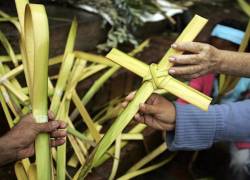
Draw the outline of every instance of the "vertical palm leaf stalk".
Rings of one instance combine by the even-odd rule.
[[[56,171],[56,179],[59,180],[63,180],[65,179],[66,169],[65,170],[66,166],[64,165],[66,162],[66,143],[62,145],[58,147],[57,146],[56,159],[56,164],[57,162]],[[65,119],[66,115],[65,104],[63,99],[62,101],[59,108],[56,118],[59,119]]]
[[[48,21],[45,9],[43,5],[33,4],[27,4],[25,10],[25,19],[24,23],[25,35],[24,40],[25,38],[26,51],[31,55],[33,55],[33,58],[28,59],[29,63],[30,73],[33,69],[33,71],[31,75],[33,80],[32,90],[33,88],[32,97],[32,113],[37,123],[43,123],[48,121],[47,112],[48,114],[48,104],[47,100],[48,96],[48,66],[49,44],[49,34]],[[49,135],[46,133],[40,133],[36,139],[35,144],[36,157],[37,171],[37,180],[47,180],[51,179],[51,161],[49,143]]]
[[[236,86],[240,79],[241,78],[233,76],[222,74],[219,77],[219,94],[216,100],[217,103],[219,103],[221,99],[225,94],[231,90]],[[250,34],[250,19],[249,21],[246,30],[245,29],[245,34],[238,51],[241,52],[245,52],[245,51],[247,48],[249,42]]]
[[[61,98],[65,89],[67,80],[68,80],[69,74],[73,65],[74,60],[74,56],[73,51],[76,37],[77,31],[77,23],[76,19],[74,19],[71,26],[66,44],[66,45],[61,66],[58,79],[57,82],[54,92],[54,94],[51,103],[50,110],[55,114],[57,114]]]
[[[51,102],[50,109],[53,113],[57,115],[58,110],[60,105],[61,99],[63,95],[69,76],[71,69],[72,68],[75,56],[74,57],[73,51],[77,33],[77,26],[78,26],[76,18],[73,19],[68,36],[65,48],[63,57],[61,57],[62,61],[61,66],[59,73],[59,74],[55,89],[54,90]],[[56,152],[54,148],[52,150],[53,157],[55,158],[56,156]],[[77,145],[73,146],[73,143],[72,146],[74,147],[74,151]],[[59,117],[62,115],[58,115]],[[80,156],[81,158],[80,154],[78,157]]]
[[[144,103],[155,90],[155,81],[148,81],[146,80],[139,89],[136,94],[134,99],[129,103],[127,107],[120,115],[115,121],[111,127],[107,132],[98,145],[93,151],[88,163],[83,167],[79,177],[79,179],[84,178],[92,168],[99,160],[105,153],[112,144],[117,137],[123,130],[128,124],[137,112],[139,108],[139,104]],[[206,110],[211,100],[205,96],[200,94],[192,89],[179,82],[174,82],[175,78],[170,81],[173,82],[169,88],[174,88],[170,91],[180,97],[182,89],[185,89],[187,97],[189,97],[189,101],[192,100],[191,102]],[[189,24],[184,31],[177,40],[177,42],[184,41],[192,41],[198,34],[204,26],[206,24],[207,20],[196,15],[195,17]],[[126,57],[128,61],[124,62],[124,57],[122,61],[118,60],[119,62],[132,71],[141,76],[142,74],[146,75],[151,72],[151,78],[157,77],[155,70],[158,69],[153,67],[148,70],[148,66],[139,61],[134,61],[133,57],[127,56]],[[170,48],[160,62],[157,68],[167,71],[172,65],[168,60],[170,56],[176,54],[180,54],[183,52],[178,52],[171,48]],[[113,60],[115,59],[119,59],[118,56],[115,58],[109,53],[108,57]],[[173,86],[174,84],[181,89],[177,89]],[[203,105],[198,100],[198,99],[202,100]],[[171,78],[167,73],[166,75]],[[187,94],[191,92],[191,95]],[[131,59],[131,64],[129,61]],[[178,92],[174,91],[178,90]]]
[[[28,58],[25,45],[25,35],[24,31],[25,13],[25,8],[27,3],[28,5],[29,1],[27,0],[15,0],[16,8],[17,9],[18,17],[20,25],[20,42],[19,40],[20,45],[20,49],[22,57],[22,63],[24,68],[24,72],[26,81],[29,91],[29,95],[32,96],[32,87],[31,72],[30,74],[31,68],[27,67],[29,66],[28,61],[29,61]],[[31,101],[32,103],[32,98]]]
[[[62,95],[63,97],[64,88],[65,90],[65,85],[68,79],[68,76],[72,67],[74,59],[74,54],[70,53],[69,53],[66,55],[65,56],[60,69],[58,81],[57,80],[56,86],[54,90],[53,95],[50,106],[50,111],[51,111],[58,117],[59,115],[57,116],[59,107],[60,105]],[[52,152],[53,158],[56,158],[56,152],[55,148],[52,148]],[[60,116],[59,118],[61,118]]]
[[[68,76],[70,72],[73,65],[74,60],[74,56],[73,51],[76,37],[77,31],[77,22],[75,18],[74,19],[72,23],[68,36],[65,49],[61,66],[58,79],[54,90],[54,94],[51,101],[50,109],[54,114],[58,114],[57,113],[60,103],[61,98],[65,89],[67,80],[68,80]]]
[[[80,77],[79,76],[79,75],[85,66],[87,61],[77,60],[76,61],[69,77],[68,83],[62,100],[58,111],[57,118],[64,120],[67,120],[68,118],[68,114],[72,92],[77,84]],[[57,159],[56,157],[57,163],[57,179],[59,180],[63,180],[65,179],[66,167],[66,143],[57,148]]]
[[[120,66],[116,65],[115,65],[112,67],[99,78],[98,78],[87,92],[84,96],[81,101],[82,101],[83,105],[86,105],[92,98],[96,93],[96,92],[100,90],[100,89],[103,85],[113,74],[119,70]],[[148,46],[150,41],[148,40],[146,40],[139,45],[139,46],[129,53],[132,56],[134,56],[140,52],[143,51],[144,48]],[[79,114],[79,113],[76,108],[71,114],[70,117],[70,118],[73,122]]]

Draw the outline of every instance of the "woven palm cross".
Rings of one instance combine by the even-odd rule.
[[[173,65],[167,60],[173,55],[179,54],[183,53],[170,48],[160,62],[158,64],[154,64],[148,65],[139,60],[132,57],[114,48],[107,54],[107,58],[132,72],[139,76],[143,78],[143,82],[140,88],[138,89],[134,98],[114,122],[111,127],[107,132],[93,152],[91,157],[90,157],[88,165],[83,168],[80,174],[80,178],[85,177],[89,170],[97,164],[101,157],[102,157],[118,136],[128,124],[137,112],[140,104],[145,102],[153,92],[157,89],[163,89],[176,96],[185,100],[201,109],[206,111],[208,107],[211,102],[211,98],[205,95],[183,83],[174,78],[168,74],[168,69]],[[191,21],[175,42],[191,41],[195,38],[205,25],[207,20],[197,15],[191,20]]]

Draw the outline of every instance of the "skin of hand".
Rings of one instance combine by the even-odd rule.
[[[169,61],[175,65],[169,69],[169,74],[180,77],[186,79],[192,79],[210,73],[221,73],[229,75],[237,76],[242,77],[250,77],[250,53],[245,53],[233,51],[221,50],[214,47],[208,44],[201,43],[195,42],[183,42],[179,43],[176,43],[171,46],[178,51],[182,51],[192,53],[190,54],[186,54],[173,56],[169,58]]]
[[[67,125],[65,122],[56,120],[55,121],[54,116],[50,111],[48,114],[49,122],[45,123],[36,123],[32,115],[32,114],[27,115],[22,118],[19,123],[6,134],[0,138],[0,166],[10,162],[22,159],[33,156],[35,151],[34,147],[34,143],[36,138],[38,134],[43,133],[50,133],[51,141],[51,147],[59,146],[65,143],[65,138],[67,134],[66,129]]]
[[[139,110],[137,114],[134,117],[135,120],[141,123],[144,123],[149,126],[155,129],[159,130],[170,131],[174,129],[175,125],[176,114],[175,107],[174,105],[163,97],[159,95],[155,94],[152,94],[146,102],[147,103],[140,104]],[[124,102],[122,104],[123,107],[126,107],[130,101],[132,101],[134,97],[136,92],[132,92],[126,97]]]
[[[176,76],[180,76],[185,79],[191,79],[196,78],[209,73],[215,73],[219,71],[220,67],[220,60],[218,60],[218,55],[220,50],[208,44],[193,42],[185,42],[181,43],[176,43],[172,45],[172,49],[173,48],[179,51],[189,52],[193,54],[186,54],[173,56],[169,58],[169,61],[175,65],[173,67],[169,69],[169,74]]]

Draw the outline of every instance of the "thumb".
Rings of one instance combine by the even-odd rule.
[[[140,111],[145,114],[155,114],[159,113],[159,108],[158,108],[154,105],[144,104],[140,104]]]
[[[60,123],[57,121],[48,121],[50,122],[42,123],[35,123],[35,129],[37,129],[39,133],[49,133],[57,129],[58,127],[59,129]]]

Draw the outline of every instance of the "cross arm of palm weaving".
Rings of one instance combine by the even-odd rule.
[[[96,147],[93,151],[89,159],[87,164],[82,168],[78,179],[83,179],[90,172],[91,168],[96,166],[101,158],[123,130],[129,123],[139,109],[139,104],[145,102],[154,91],[156,89],[163,89],[177,96],[202,109],[207,110],[209,105],[211,101],[211,98],[206,96],[198,91],[195,90],[181,82],[177,80],[168,74],[168,70],[172,65],[168,60],[170,56],[183,53],[170,48],[162,59],[158,64],[154,64],[148,65],[116,49],[113,49],[107,56],[110,60],[131,71],[144,79],[144,81],[141,86],[138,90],[134,98],[117,118]],[[207,20],[201,17],[196,15],[181,34],[175,42],[192,41],[198,34],[205,25]]]
[[[143,78],[144,81],[150,81],[155,89],[163,89],[176,96],[198,107],[203,110],[207,110],[209,105],[211,102],[211,98],[205,95],[183,83],[174,78],[168,74],[168,69],[173,65],[168,62],[169,57],[174,54],[179,54],[182,52],[178,52],[171,48],[169,50],[163,58],[158,64],[154,64],[148,65],[139,60],[124,53],[114,48],[106,57],[116,63]],[[178,37],[177,41],[191,41],[198,33],[205,24],[207,20],[199,16],[195,16],[179,38]]]

